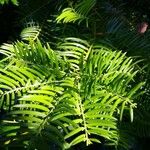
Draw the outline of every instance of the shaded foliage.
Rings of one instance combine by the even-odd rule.
[[[22,25],[26,22],[25,27],[21,33],[21,37],[22,41],[18,41],[11,44],[4,44],[0,51],[4,58],[1,62],[1,78],[0,82],[1,94],[1,131],[2,136],[1,141],[2,146],[6,147],[17,146],[23,146],[32,149],[58,149],[79,148],[83,149],[94,142],[104,144],[115,145],[120,149],[127,149],[134,148],[137,140],[144,137],[149,137],[149,94],[150,90],[149,65],[149,60],[150,56],[149,49],[149,31],[143,34],[137,33],[138,14],[134,8],[128,11],[128,2],[120,1],[105,1],[87,0],[75,1],[71,0],[67,1],[48,0],[35,2],[32,0],[28,1],[20,1],[20,18],[18,22]],[[141,21],[147,21],[143,15]],[[141,56],[136,58],[126,56]],[[142,82],[138,84],[138,81],[144,81],[145,84]],[[117,49],[124,51],[122,52],[115,49]]]

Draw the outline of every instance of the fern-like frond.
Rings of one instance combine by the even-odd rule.
[[[8,56],[1,61],[5,61],[9,59],[12,60],[16,59],[22,61],[24,61],[24,63],[33,64],[48,66],[51,66],[51,68],[55,68],[57,70],[62,70],[59,68],[64,68],[65,66],[63,65],[65,65],[60,58],[58,54],[57,56],[53,50],[52,50],[48,44],[47,45],[46,47],[43,47],[40,41],[38,39],[36,42],[32,41],[29,42],[29,44],[27,44],[23,42],[19,42],[19,41],[13,44],[5,44],[1,46],[1,48],[0,53],[6,56]]]
[[[25,28],[23,29],[20,36],[21,36],[22,40],[30,41],[34,41],[37,40],[38,37],[41,31],[40,26],[39,25],[35,25],[32,23],[33,24],[29,23],[28,22],[29,25]]]
[[[87,22],[88,18],[87,16],[90,11],[94,6],[96,4],[96,0],[82,0],[82,1],[78,3],[75,7],[76,8],[65,8],[62,12],[56,19],[57,23],[64,22],[62,23],[66,23],[73,22],[73,23],[78,21],[79,25],[85,18],[87,23],[88,21]]]
[[[1,82],[0,86],[1,92],[1,105],[4,109],[4,103],[12,101],[10,108],[11,112],[4,113],[5,119],[2,119],[0,132],[2,137],[0,141],[3,146],[10,147],[14,142],[24,145],[25,141],[29,148],[38,149],[37,140],[44,141],[46,147],[53,150],[53,146],[62,149],[68,149],[82,142],[85,142],[87,146],[95,142],[100,144],[104,138],[109,143],[117,145],[120,138],[117,126],[119,120],[122,120],[124,113],[130,113],[131,122],[134,118],[133,112],[136,105],[136,96],[143,84],[142,82],[133,87],[134,78],[137,72],[132,58],[128,57],[120,51],[113,51],[103,46],[94,46],[83,40],[75,38],[66,38],[63,43],[59,43],[56,51],[46,47],[42,47],[39,41],[35,42],[34,44],[30,43],[25,45],[21,43],[16,44],[13,54],[17,59],[21,58],[26,61],[31,60],[38,65],[27,64],[23,67],[21,66],[15,70],[12,68],[13,64],[5,69],[1,69]],[[47,59],[42,63],[42,58]],[[63,68],[61,64],[66,64]],[[35,56],[32,59],[30,55]],[[52,65],[52,63],[57,64],[59,65]],[[16,49],[18,45],[20,49]],[[28,53],[28,48],[31,52]],[[25,54],[24,48],[27,52]]]
[[[132,65],[132,61],[134,61],[130,58],[126,58],[125,54],[123,54],[120,52],[115,51],[113,52],[102,46],[96,47],[92,47],[88,45],[85,41],[79,40],[73,38],[69,38],[63,45],[63,43],[58,47],[62,49],[63,50],[59,54],[66,57],[72,68],[76,71],[78,70],[84,77],[82,80],[85,83],[82,85],[89,85],[90,83],[90,87],[86,86],[84,90],[84,94],[88,96],[87,97],[91,95],[91,92],[95,92],[93,88],[105,89],[108,93],[111,93],[116,96],[116,98],[111,100],[109,103],[114,101],[118,99],[120,99],[121,104],[123,101],[121,112],[121,117],[122,119],[122,114],[125,106],[123,106],[127,104],[131,104],[130,111],[131,119],[132,121],[132,107],[136,107],[135,106],[132,102],[132,97],[134,98],[136,91],[140,89],[140,87],[142,87],[144,83],[137,84],[137,86],[136,86],[132,89],[130,84],[135,81],[133,79],[137,72],[135,71],[134,70],[134,65]],[[112,108],[112,112],[117,108],[114,108],[119,106],[116,102],[116,106]],[[93,91],[90,90],[93,89]]]
[[[11,66],[6,69],[1,68],[0,71],[0,77],[1,77],[0,81],[1,95],[0,93],[1,98],[0,105],[1,111],[6,110],[6,111],[11,109],[11,108],[14,104],[18,103],[18,98],[20,97],[29,90],[39,87],[42,84],[47,84],[43,82],[43,81],[48,74],[46,74],[46,68],[30,68],[23,66],[24,67]],[[40,69],[40,73],[39,71]]]
[[[83,14],[81,15],[87,16],[88,14],[95,5],[96,4],[96,0],[83,0],[75,6],[75,9],[79,14]]]
[[[84,18],[85,17],[75,11],[75,9],[71,8],[65,8],[61,14],[56,18],[57,23],[64,22],[62,23],[75,22],[80,20],[81,22]]]

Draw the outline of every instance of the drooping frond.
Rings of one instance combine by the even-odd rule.
[[[21,35],[22,40],[31,41],[37,40],[37,39],[39,35],[41,30],[39,25],[29,24],[27,27],[22,30]]]
[[[85,19],[87,19],[87,16],[90,11],[94,6],[96,4],[96,0],[83,0],[74,7],[76,8],[65,8],[62,12],[56,19],[56,20],[58,23],[61,22],[66,23],[79,21],[77,22],[79,23]]]
[[[0,131],[2,138],[0,138],[0,142],[2,146],[10,147],[14,144],[26,145],[33,149],[38,149],[44,144],[47,149],[53,149],[53,147],[63,149],[68,149],[84,141],[87,146],[95,142],[100,144],[104,138],[109,143],[117,145],[120,138],[117,126],[118,121],[122,119],[125,112],[129,114],[132,122],[133,120],[133,111],[136,106],[136,102],[135,101],[137,93],[144,83],[140,83],[135,86],[132,86],[136,72],[133,62],[133,59],[128,57],[120,51],[112,51],[109,49],[100,45],[96,46],[90,44],[86,41],[75,38],[68,38],[58,44],[57,50],[54,51],[51,49],[41,46],[40,42],[27,44],[19,43],[16,44],[12,51],[7,51],[10,53],[18,60],[22,59],[26,61],[33,61],[35,65],[28,63],[23,66],[21,65],[16,68],[16,63],[13,64],[5,69],[1,68],[1,78],[0,82],[1,96],[1,108],[3,108],[3,114],[1,118],[5,117],[5,119],[1,119],[1,126]],[[11,112],[5,112],[8,107]],[[15,49],[18,45],[20,49]],[[3,48],[2,53],[5,54]],[[61,60],[62,63],[57,62]],[[61,67],[63,63],[65,66]],[[46,64],[44,68],[44,63]]]
[[[1,111],[6,110],[7,112],[8,108],[10,110],[12,106],[18,102],[17,98],[20,97],[29,90],[39,87],[42,84],[47,84],[43,82],[45,81],[44,80],[48,75],[46,72],[46,68],[37,67],[33,68],[29,68],[25,66],[11,66],[6,69],[1,68],[0,71],[1,75],[0,73],[1,79],[0,79],[1,97],[0,105]]]
[[[53,50],[52,50],[48,44],[47,45],[46,47],[43,47],[40,41],[38,39],[36,42],[32,41],[29,42],[29,44],[27,44],[23,42],[17,42],[12,45],[13,44],[5,44],[1,46],[1,48],[0,53],[6,56],[7,56],[4,60],[10,59],[14,60],[15,59],[20,60],[26,62],[24,63],[34,64],[34,63],[38,65],[51,66],[51,67],[57,69],[55,70],[60,70],[59,66],[60,67],[64,67],[64,62],[62,62],[58,54],[57,56]]]
[[[59,36],[61,36],[62,36],[63,33],[61,33],[62,31],[60,27],[60,23],[59,25],[55,25],[57,24],[56,21],[52,21],[54,20],[53,18],[55,17],[51,16],[50,17],[49,19],[42,24],[43,23],[37,23],[33,21],[28,21],[25,25],[25,27],[21,32],[20,36],[22,41],[26,42],[37,41],[38,39],[40,40],[42,44],[50,43],[52,47],[54,45],[56,45],[56,41],[60,39],[61,38]],[[60,35],[58,36],[58,35],[59,33]]]
[[[57,23],[60,23],[62,21],[64,23],[72,22],[76,22],[76,21],[80,20],[80,21],[84,19],[84,16],[83,16],[75,11],[75,9],[71,8],[65,8],[61,14],[56,18]]]
[[[19,1],[20,7],[16,9],[21,10],[21,20],[17,23],[20,24],[33,20],[33,22],[28,24],[21,34],[22,42],[18,41],[12,44],[5,44],[0,47],[0,52],[2,59],[0,62],[0,149],[10,149],[14,147],[17,149],[42,149],[46,150],[51,149],[77,149],[82,149],[79,144],[87,146],[91,144],[98,143],[114,145],[118,146],[118,149],[129,149],[134,142],[134,138],[145,135],[149,137],[149,115],[146,115],[150,110],[149,106],[150,92],[149,71],[146,78],[144,73],[139,72],[138,68],[132,57],[127,57],[125,53],[115,49],[120,49],[128,52],[127,54],[137,55],[138,54],[145,56],[149,61],[149,32],[143,34],[137,34],[133,21],[134,15],[131,15],[132,19],[127,18],[126,14],[123,14],[121,5],[114,1],[80,0],[81,1],[69,0],[39,0],[36,2],[33,0],[28,1]],[[17,0],[1,0],[0,4],[4,4],[10,1],[17,5]],[[92,44],[84,40],[72,37],[80,37],[94,42]],[[144,98],[137,99],[145,92]],[[147,83],[138,83],[144,79]],[[63,38],[72,36],[71,38]]]
[[[95,5],[96,4],[96,0],[82,0],[81,2],[77,4],[75,8],[78,13],[83,15],[85,16],[89,15],[88,14]]]

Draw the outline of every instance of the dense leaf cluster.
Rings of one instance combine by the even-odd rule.
[[[107,1],[86,0],[76,1],[72,0],[66,1],[60,1],[54,0],[42,2],[38,0],[36,4],[30,5],[36,2],[30,0],[25,3],[20,1],[19,6],[23,13],[22,18],[19,23],[26,21],[26,26],[21,33],[21,40],[8,44],[3,44],[0,49],[2,58],[0,62],[0,148],[13,148],[46,150],[51,149],[71,149],[84,148],[96,143],[112,145],[113,148],[124,149],[130,149],[134,144],[137,137],[145,136],[149,136],[149,121],[145,120],[145,116],[149,117],[149,93],[150,89],[149,78],[149,63],[142,65],[147,61],[150,56],[147,52],[149,47],[149,33],[143,35],[137,34],[136,28],[133,20],[128,20],[121,10],[119,9],[120,5],[116,5]],[[141,55],[145,57],[145,60],[133,57],[129,57],[129,55]],[[26,8],[27,8],[31,6],[27,13]],[[3,0],[1,3],[8,2]],[[16,4],[16,1],[12,1]],[[117,50],[122,49],[123,51]]]

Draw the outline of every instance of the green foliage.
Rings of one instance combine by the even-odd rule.
[[[21,42],[17,42],[13,45],[6,45],[2,47],[0,52],[6,56],[1,63],[3,64],[0,70],[1,74],[0,85],[1,99],[0,103],[1,111],[1,125],[0,130],[1,136],[0,140],[1,146],[10,147],[14,145],[23,146],[33,149],[39,149],[41,145],[45,145],[45,149],[53,149],[54,147],[57,149],[67,149],[80,143],[84,142],[87,146],[93,143],[101,143],[103,138],[109,143],[117,145],[121,138],[118,131],[118,121],[123,118],[124,111],[129,113],[132,122],[133,120],[133,111],[136,106],[136,95],[143,83],[140,83],[135,86],[132,86],[136,73],[135,66],[132,58],[128,58],[120,51],[113,51],[100,45],[98,46],[91,45],[86,41],[75,38],[66,38],[64,42],[58,43],[55,51],[51,49],[49,45],[43,47],[39,40],[35,41],[31,40],[28,44]]]
[[[5,5],[3,4],[8,4],[10,1],[10,0],[0,0],[0,4]],[[12,3],[15,5],[18,5],[18,0],[11,0]]]
[[[64,9],[60,16],[57,17],[56,21],[59,22],[63,20],[63,23],[74,22],[78,20],[80,20],[84,18],[83,16],[75,12],[75,10],[71,8],[68,8]]]
[[[74,8],[65,8],[59,16],[58,14],[58,18],[57,16],[56,20],[58,23],[61,22],[65,23],[74,22],[78,21],[79,23],[85,19],[88,21],[88,16],[87,16],[92,8],[93,8],[96,3],[96,0],[83,0],[74,6],[76,7]]]
[[[39,26],[37,25],[31,25],[27,27],[22,30],[21,34],[21,38],[22,40],[31,41],[32,40],[33,41],[37,39],[39,35],[41,30]]]
[[[1,46],[0,52],[4,58],[0,62],[0,94],[1,98],[0,103],[1,120],[0,125],[0,139],[1,147],[26,147],[29,149],[69,149],[84,144],[87,146],[94,143],[102,143],[110,145],[114,145],[120,149],[129,149],[133,144],[137,137],[149,136],[149,88],[149,71],[141,69],[143,65],[144,61],[138,60],[137,62],[131,57],[126,57],[129,55],[140,55],[149,60],[149,32],[143,35],[137,34],[135,24],[125,16],[123,8],[118,2],[116,6],[107,1],[85,0],[80,1],[68,0],[70,1],[56,0],[31,1],[20,1],[21,19],[19,23],[27,22],[26,28],[22,31],[21,36],[22,41],[18,41],[11,44],[5,44]],[[126,56],[124,52],[115,50],[120,49],[128,52]],[[141,83],[137,81],[145,81],[147,84]],[[80,37],[80,39],[71,37]],[[140,62],[140,66],[136,64]],[[88,39],[86,41],[81,39]]]

